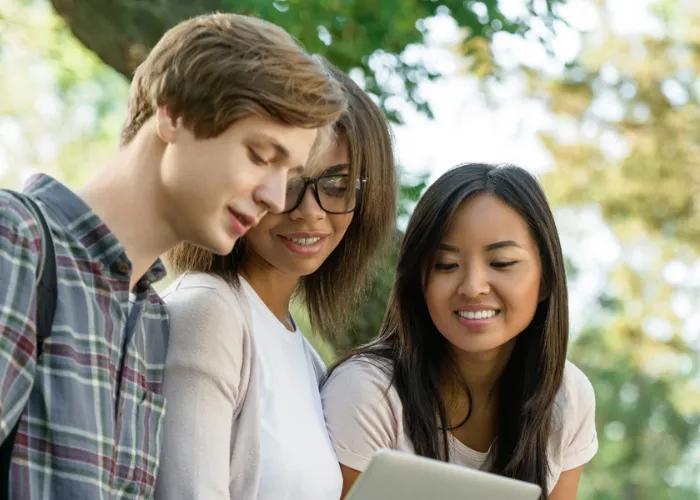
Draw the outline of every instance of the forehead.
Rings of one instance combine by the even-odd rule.
[[[327,169],[332,166],[349,164],[349,155],[347,142],[342,136],[338,136],[310,159],[305,171],[305,175],[312,176],[316,176],[321,174]]]
[[[456,211],[443,240],[464,248],[477,246],[482,247],[496,242],[512,240],[524,247],[535,247],[535,243],[531,235],[527,222],[511,207],[499,198],[490,194],[482,194],[462,202]]]
[[[285,160],[294,166],[306,164],[317,134],[317,129],[309,129],[283,124],[266,117],[251,116],[245,118],[234,124],[233,128],[237,128],[238,133],[244,141],[261,148],[267,148],[281,155],[286,154]]]

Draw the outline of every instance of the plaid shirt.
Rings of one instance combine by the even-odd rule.
[[[66,187],[45,175],[33,177],[26,191],[42,208],[53,233],[57,263],[58,296],[54,322],[38,366],[35,362],[35,270],[39,259],[40,229],[28,211],[10,195],[0,192],[0,397],[0,441],[4,440],[18,419],[22,418],[14,446],[10,480],[11,498],[26,499],[139,499],[152,497],[161,449],[161,432],[165,403],[161,388],[168,333],[166,308],[150,284],[164,276],[165,271],[159,260],[141,280],[133,306],[129,307],[130,263],[115,236],[88,206]]]

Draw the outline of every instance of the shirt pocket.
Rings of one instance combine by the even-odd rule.
[[[149,498],[153,496],[159,464],[162,436],[162,427],[166,404],[165,397],[162,395],[146,391],[143,400],[135,407],[135,420],[136,426],[135,439],[135,466],[132,480],[141,487],[139,498]]]

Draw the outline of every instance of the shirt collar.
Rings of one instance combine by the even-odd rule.
[[[123,247],[114,234],[83,200],[67,187],[58,181],[45,174],[39,174],[31,177],[25,186],[25,193],[33,196],[43,202],[51,213],[65,228],[66,232],[70,234],[84,246],[92,260],[111,270],[117,263],[128,263],[130,272],[131,266]],[[166,274],[165,267],[159,258],[147,272],[145,277],[151,284],[163,278]]]

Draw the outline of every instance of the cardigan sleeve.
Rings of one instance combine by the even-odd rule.
[[[176,289],[164,297],[170,316],[171,329],[164,378],[164,389],[167,405],[164,427],[162,457],[156,489],[156,498],[171,500],[229,500],[232,421],[244,397],[245,387],[250,374],[244,372],[251,364],[245,362],[245,330],[248,326],[247,313],[241,303],[223,296],[221,291],[213,288],[197,286]]]

